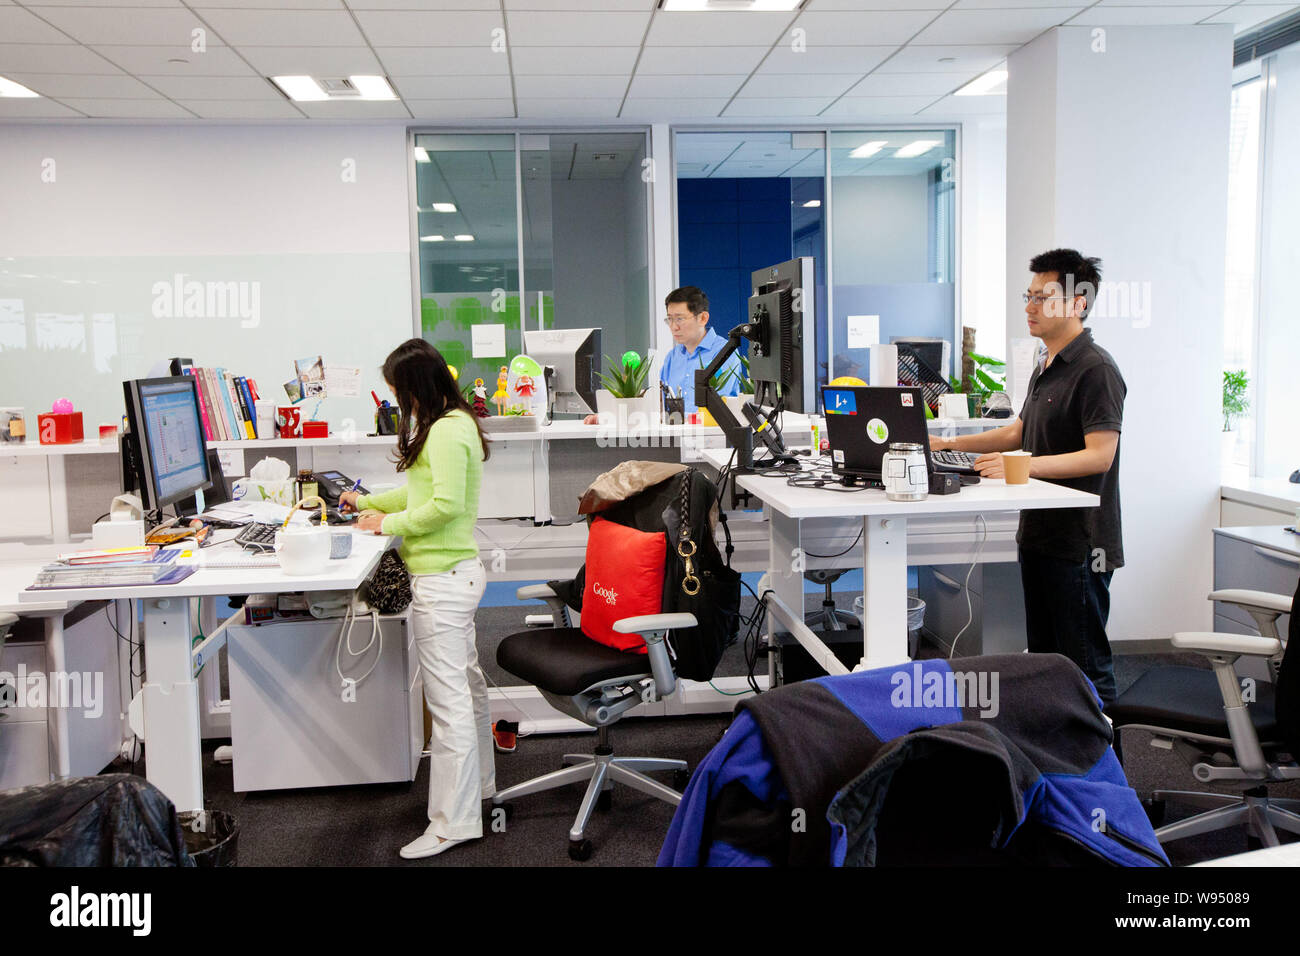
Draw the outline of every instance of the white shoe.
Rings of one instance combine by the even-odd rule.
[[[401,848],[398,854],[405,859],[418,859],[437,855],[455,846],[468,841],[463,839],[445,839],[434,832],[431,824],[424,834]]]

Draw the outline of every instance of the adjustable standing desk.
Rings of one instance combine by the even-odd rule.
[[[143,604],[146,681],[141,690],[147,779],[170,798],[178,811],[203,810],[198,686],[195,679],[196,663],[192,646],[191,601],[200,597],[293,592],[307,590],[353,590],[372,573],[391,538],[354,532],[353,552],[348,559],[332,560],[319,575],[290,577],[277,567],[237,569],[202,568],[177,584],[19,592],[15,606],[20,614],[35,610],[47,612],[83,601],[137,599]],[[33,581],[41,561],[26,566],[10,565],[5,568],[4,584]],[[215,646],[204,651],[215,654]]]
[[[907,660],[907,532],[908,518],[1099,506],[1099,496],[1034,479],[1024,486],[1009,486],[1002,480],[983,479],[978,485],[965,486],[957,495],[931,496],[921,502],[890,502],[883,490],[865,489],[850,493],[789,486],[785,477],[765,477],[749,474],[732,478],[737,486],[762,502],[769,520],[769,580],[767,633],[769,644],[775,643],[776,624],[783,625],[829,674],[845,674],[847,669],[803,621],[803,571],[806,566],[801,529],[805,520],[823,518],[861,519],[864,618],[862,668],[892,666]],[[721,470],[731,458],[731,449],[707,449],[702,456],[711,465]],[[775,683],[775,661],[769,656],[769,676]]]

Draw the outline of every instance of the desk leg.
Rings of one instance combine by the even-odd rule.
[[[828,674],[836,675],[845,674],[847,670],[834,654],[804,622],[804,574],[806,559],[801,544],[801,525],[799,520],[787,517],[769,507],[769,586],[774,593],[766,597],[769,648],[775,645],[778,626],[783,626]],[[769,656],[769,687],[776,686],[774,656]]]
[[[70,765],[70,748],[67,709],[51,700],[47,711],[52,752],[50,762],[50,780],[62,780],[71,776]],[[67,673],[64,634],[63,614],[55,614],[45,618],[46,670],[48,687],[53,688],[58,675]]]
[[[50,499],[52,540],[57,543],[70,541],[69,514],[69,501],[67,491],[66,468],[67,455],[54,454],[47,456],[48,479]]]
[[[178,811],[203,810],[199,707],[197,685],[193,678],[189,600],[184,598],[152,598],[144,600],[144,650],[147,681],[142,688],[146,753],[146,777],[174,803]]]
[[[906,607],[907,593],[907,520],[900,517],[866,517],[863,537],[864,657],[861,666],[866,669],[897,665],[908,660]]]

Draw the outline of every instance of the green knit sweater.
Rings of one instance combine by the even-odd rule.
[[[387,514],[381,527],[385,534],[402,536],[400,553],[412,574],[429,574],[447,571],[463,560],[478,556],[479,550],[474,536],[483,468],[482,451],[475,421],[463,411],[453,410],[433,424],[413,466],[407,470],[408,484],[379,494],[361,496],[357,502],[360,509],[376,509]]]

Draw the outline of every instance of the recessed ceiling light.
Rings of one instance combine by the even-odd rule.
[[[805,0],[660,0],[660,9],[666,12],[697,12],[701,11],[722,12],[752,12],[791,11],[800,7]]]
[[[868,141],[851,151],[850,158],[867,158],[877,153],[887,145],[887,141]]]
[[[384,76],[365,75],[354,75],[347,78],[359,92],[362,100],[396,100],[397,96]]]
[[[974,95],[989,95],[994,93],[995,89],[1006,81],[1008,73],[1004,68],[987,72],[971,81],[956,91],[955,95],[961,96]],[[996,92],[1005,95],[1005,89]]]
[[[413,151],[416,162],[427,163],[431,161],[429,155],[424,147],[416,146]]]
[[[442,235],[431,235],[427,236],[421,236],[419,241],[426,242],[438,242],[445,241],[445,237]]]
[[[433,211],[441,213],[454,213],[458,210],[454,203],[446,202],[434,202],[431,207]]]
[[[897,150],[894,155],[895,158],[911,158],[919,156],[939,145],[940,141],[934,140],[917,140]]]
[[[474,241],[474,236],[470,234],[458,234],[454,236],[455,240],[459,242],[470,242]]]
[[[809,200],[803,203],[803,208],[819,208],[821,205],[821,201],[817,199],[812,199],[814,200]]]
[[[27,98],[36,98],[41,95],[16,82],[0,76],[0,97]]]
[[[275,76],[270,78],[292,101],[319,101],[329,99],[328,95],[317,83],[312,77],[303,75]]]

